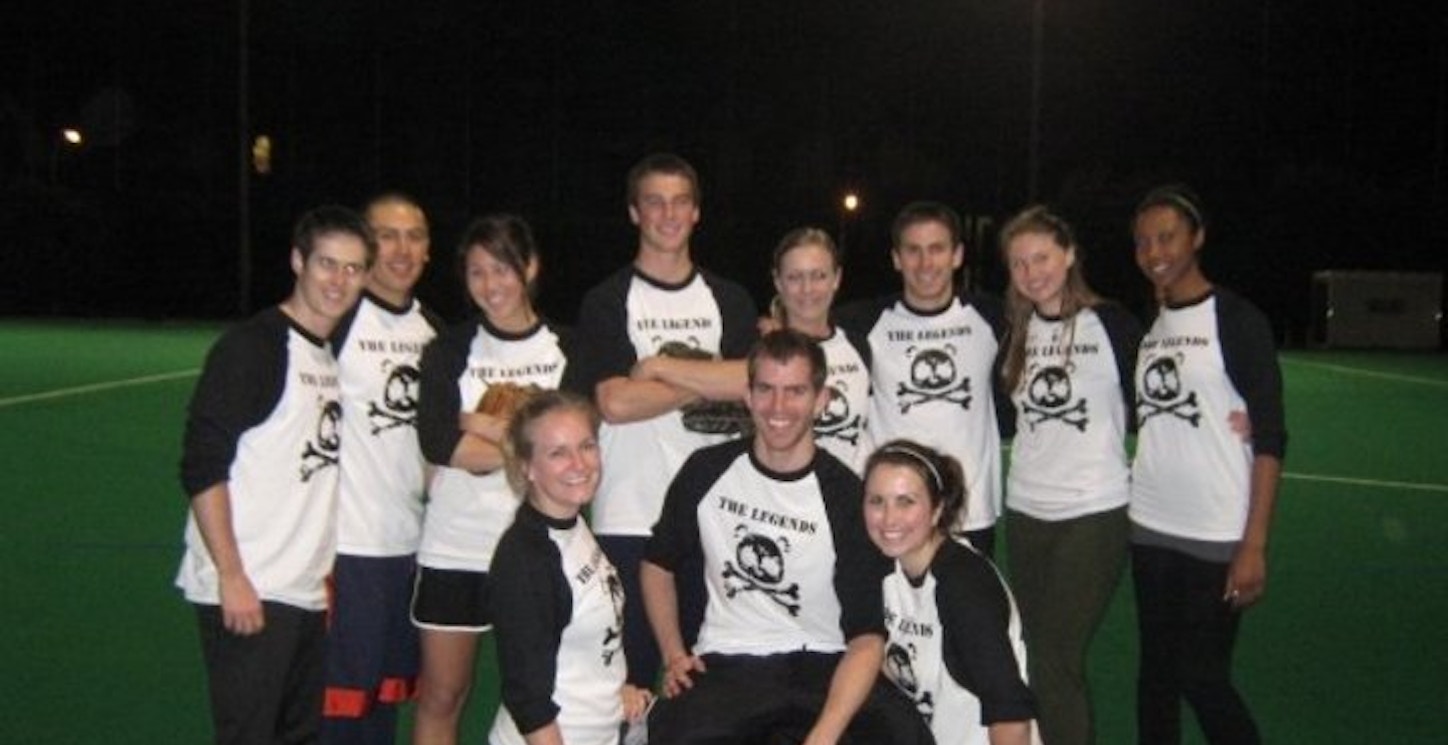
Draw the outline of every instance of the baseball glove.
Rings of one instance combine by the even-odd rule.
[[[681,410],[684,425],[687,430],[698,433],[749,436],[754,431],[749,410],[739,401],[700,401],[684,406]],[[658,355],[682,359],[711,360],[717,359],[713,354],[678,341],[669,341],[659,347]]]
[[[749,436],[753,435],[753,424],[749,410],[743,403],[734,401],[699,401],[684,406],[681,411],[684,426],[687,430],[698,433]]]
[[[504,382],[490,384],[480,399],[474,411],[507,420],[532,397],[542,390],[535,384],[522,385]]]
[[[661,356],[683,359],[704,360],[712,360],[716,357],[710,352],[691,346],[684,342],[678,341],[667,341],[657,349],[657,354]]]

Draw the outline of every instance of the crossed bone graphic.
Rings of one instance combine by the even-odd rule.
[[[372,424],[371,434],[376,435],[384,431],[399,427],[411,426],[415,425],[415,413],[407,413],[397,414],[377,405],[376,401],[369,402],[368,414],[369,420]]]
[[[614,623],[605,629],[605,634],[602,644],[603,648],[602,657],[605,665],[610,665],[614,656],[621,650],[621,644],[623,616],[622,604],[623,600],[623,588],[617,574],[611,572],[606,575],[605,583],[614,613]]]
[[[906,413],[915,406],[933,401],[945,401],[957,404],[968,410],[973,397],[970,393],[970,378],[964,377],[956,386],[938,391],[932,391],[912,388],[906,383],[902,382],[898,383],[896,394],[901,403],[901,415]]]
[[[335,466],[338,462],[338,458],[334,453],[317,448],[310,440],[306,445],[302,458],[303,462],[300,469],[301,481],[307,481],[316,473],[328,467]]]
[[[855,415],[854,417],[835,426],[826,428],[816,428],[815,433],[820,437],[832,437],[848,443],[853,446],[857,445],[860,434],[861,415]]]
[[[935,706],[931,692],[927,691],[921,694],[920,698],[916,701],[917,709],[921,714],[927,724],[932,723]]]
[[[1089,420],[1087,416],[1087,401],[1083,397],[1073,406],[1056,409],[1039,408],[1028,403],[1024,404],[1023,409],[1025,413],[1034,417],[1029,419],[1028,423],[1033,431],[1037,425],[1050,420],[1057,420],[1067,425],[1075,427],[1080,431],[1084,431]]]
[[[784,588],[778,588],[757,580],[744,571],[737,569],[732,562],[726,560],[723,576],[726,581],[726,597],[732,598],[742,592],[759,592],[787,610],[791,616],[797,616],[802,606],[797,602],[790,602],[786,599],[798,601],[800,596],[799,583],[793,583]],[[738,579],[740,583],[729,583],[729,579]]]
[[[1139,404],[1144,410],[1140,418],[1140,424],[1144,425],[1147,420],[1159,414],[1170,414],[1190,423],[1193,427],[1197,427],[1201,416],[1197,403],[1196,391],[1192,391],[1184,398],[1177,402],[1160,404],[1147,397],[1139,397]]]
[[[613,658],[622,648],[615,643],[621,639],[621,631],[613,626],[606,629],[605,636],[603,640],[603,648],[602,657],[605,665],[611,664]]]
[[[934,711],[933,695],[928,691],[922,692],[912,662],[915,652],[914,644],[903,645],[891,644],[886,653],[885,666],[893,671],[896,682],[907,695],[915,702],[917,709],[928,723],[932,720]]]

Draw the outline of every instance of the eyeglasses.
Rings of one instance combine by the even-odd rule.
[[[367,266],[365,262],[343,262],[328,256],[313,255],[311,259],[314,265],[321,269],[325,273],[330,274],[341,273],[349,277],[358,276],[366,272]]]

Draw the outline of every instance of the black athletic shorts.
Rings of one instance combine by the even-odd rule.
[[[486,631],[492,628],[491,597],[489,575],[485,572],[419,567],[413,598],[411,615],[413,623],[423,629],[453,631]]]

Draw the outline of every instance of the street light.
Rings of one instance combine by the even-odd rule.
[[[267,175],[272,172],[273,141],[270,136],[263,134],[255,137],[252,143],[251,152],[252,170],[259,175]]]
[[[837,235],[838,247],[842,256],[846,254],[847,232],[850,223],[862,205],[859,195],[853,191],[846,191],[841,203],[843,210],[840,214]]]
[[[83,133],[78,128],[70,127],[64,127],[57,132],[52,143],[52,148],[50,166],[50,182],[53,187],[59,183],[60,163],[64,150],[78,150],[84,143]]]

